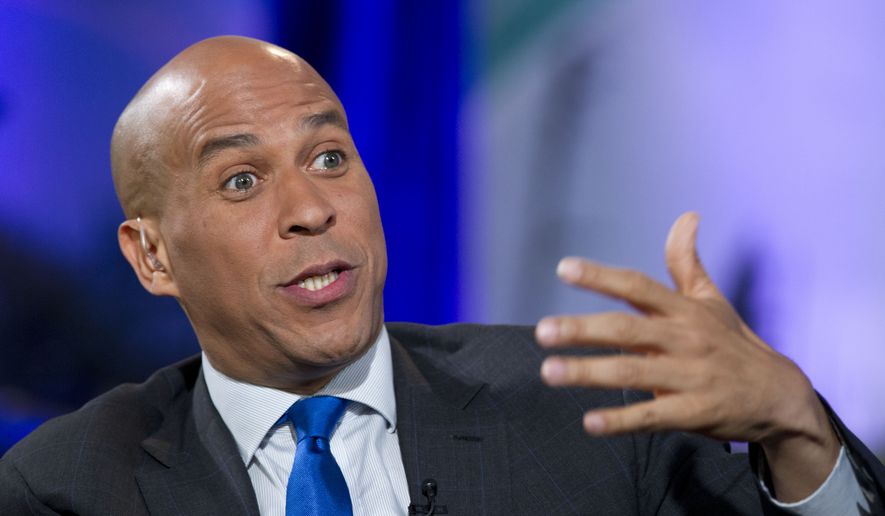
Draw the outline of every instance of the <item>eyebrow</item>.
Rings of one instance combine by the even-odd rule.
[[[347,125],[345,119],[339,111],[334,109],[328,110],[306,116],[301,119],[300,124],[302,130],[317,129],[325,125],[332,125],[347,131]]]
[[[257,146],[262,142],[256,135],[249,133],[242,133],[213,138],[207,141],[201,149],[198,158],[198,162],[201,167],[225,149]],[[347,131],[347,125],[345,119],[338,110],[331,109],[302,117],[299,124],[301,130],[315,130],[327,125],[335,126]]]
[[[203,146],[199,154],[198,161],[201,167],[224,150],[231,148],[237,148],[255,146],[259,144],[260,140],[256,135],[248,133],[243,133],[219,137],[208,140]]]

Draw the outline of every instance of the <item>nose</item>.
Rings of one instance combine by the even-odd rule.
[[[296,172],[284,180],[280,190],[280,200],[279,233],[282,238],[291,238],[299,235],[306,236],[322,234],[336,224],[336,212],[334,206],[330,203],[322,184],[323,179],[313,179],[301,173]]]

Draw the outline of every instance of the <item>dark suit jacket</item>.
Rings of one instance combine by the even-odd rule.
[[[757,514],[774,510],[762,502],[746,456],[728,454],[720,443],[680,433],[664,433],[607,438],[591,438],[581,430],[581,414],[592,407],[619,405],[639,399],[639,394],[610,391],[549,389],[537,379],[543,352],[534,343],[531,328],[460,325],[434,327],[406,324],[388,324],[392,345],[400,445],[413,503],[425,504],[420,482],[431,476],[438,484],[437,502],[451,514],[613,514]],[[64,514],[176,515],[259,514],[251,483],[231,435],[212,404],[201,372],[199,356],[158,371],[143,384],[120,386],[73,413],[47,422],[6,454],[0,462],[0,514]],[[834,418],[849,450],[853,465],[874,503],[881,503],[885,473],[881,463]]]

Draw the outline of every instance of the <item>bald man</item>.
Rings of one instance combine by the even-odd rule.
[[[73,413],[46,423],[4,456],[0,465],[0,513],[7,514],[630,514],[757,514],[761,511],[812,514],[881,510],[883,467],[820,401],[803,373],[745,326],[703,271],[694,250],[697,216],[688,213],[676,222],[666,245],[666,258],[676,289],[666,287],[640,274],[569,257],[560,263],[562,281],[627,301],[640,312],[553,317],[542,320],[536,329],[463,325],[434,328],[407,324],[384,324],[382,294],[386,271],[385,242],[373,186],[350,135],[344,109],[332,90],[307,63],[284,49],[248,38],[222,37],[203,41],[183,51],[151,77],[123,112],[114,131],[111,156],[114,181],[126,218],[118,232],[120,247],[142,285],[154,295],[176,297],[192,323],[203,354],[157,372],[143,384],[120,386]],[[746,457],[729,454],[715,439],[751,441],[757,480]],[[560,347],[581,347],[580,355],[547,356]]]

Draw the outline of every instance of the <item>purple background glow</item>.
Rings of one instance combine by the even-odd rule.
[[[885,6],[875,1],[772,0],[729,3],[696,0],[550,1],[544,0],[452,2],[441,8],[405,0],[300,2],[246,1],[77,2],[8,0],[0,8],[0,155],[4,158],[0,210],[0,450],[44,417],[71,409],[119,381],[141,381],[150,371],[198,350],[177,303],[144,294],[116,247],[115,229],[122,217],[109,175],[108,146],[112,126],[127,101],[154,70],[188,44],[212,35],[231,33],[270,39],[306,56],[331,81],[348,108],[356,140],[376,182],[391,254],[391,274],[386,293],[387,318],[436,323],[453,320],[533,323],[548,313],[610,309],[613,303],[558,285],[552,271],[561,255],[576,254],[639,269],[666,281],[661,249],[667,229],[678,214],[691,208],[702,213],[700,251],[714,278],[764,339],[798,362],[847,423],[876,450],[885,451],[885,414],[880,409],[885,389],[885,323],[880,313],[885,305],[885,212],[878,201],[885,189]]]
[[[473,36],[493,50],[488,73],[467,93],[463,115],[463,264],[464,306],[464,315],[483,321],[531,322],[548,313],[611,309],[619,305],[557,284],[552,273],[561,255],[577,254],[641,270],[667,282],[662,246],[669,226],[683,210],[701,212],[700,253],[714,279],[763,338],[797,362],[847,423],[875,449],[885,450],[884,374],[885,352],[885,210],[881,209],[885,182],[885,6],[879,2],[784,1],[716,2],[676,0],[608,2],[553,2],[520,41],[495,54],[510,19],[517,19],[525,6],[497,2]]]

